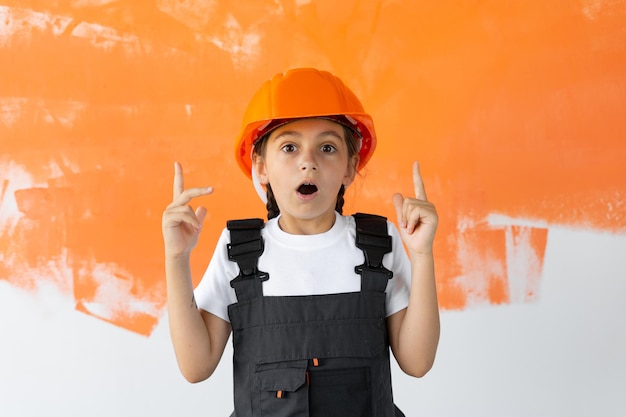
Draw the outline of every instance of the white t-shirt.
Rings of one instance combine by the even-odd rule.
[[[313,235],[293,235],[282,231],[278,225],[278,218],[270,219],[261,232],[265,247],[258,264],[260,270],[269,273],[269,279],[263,283],[263,295],[268,296],[285,296],[318,295],[361,291],[360,277],[353,268],[364,263],[364,254],[355,244],[355,219],[351,216],[343,216],[336,213],[336,221],[330,230],[324,233]],[[219,239],[213,256],[201,281],[195,290],[195,298],[199,307],[229,322],[227,310],[229,305],[237,302],[235,291],[230,285],[230,281],[240,273],[236,263],[228,260],[226,244],[230,242],[230,232],[225,228]],[[393,278],[389,280],[386,291],[386,314],[389,316],[407,307],[410,287],[410,264],[397,229],[393,223],[387,221],[389,234],[392,238],[392,251],[384,256],[383,265],[393,272]]]

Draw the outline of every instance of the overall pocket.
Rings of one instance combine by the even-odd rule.
[[[369,368],[365,367],[357,368],[325,370],[311,370],[309,391],[311,416],[328,417],[372,417],[372,406],[371,383]]]
[[[304,417],[308,416],[309,395],[307,383],[307,360],[293,361],[259,365],[256,374],[256,378],[260,399],[260,415],[264,417]]]

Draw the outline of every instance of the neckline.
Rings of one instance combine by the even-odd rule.
[[[287,246],[291,246],[295,249],[303,248],[306,249],[314,249],[312,248],[327,246],[343,235],[344,232],[348,225],[347,218],[335,212],[335,221],[333,225],[328,231],[317,234],[308,235],[298,234],[291,234],[284,231],[278,225],[278,217],[271,220],[266,224],[266,231],[275,240]]]

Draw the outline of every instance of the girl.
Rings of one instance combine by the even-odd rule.
[[[192,199],[213,193],[212,187],[184,189],[181,165],[175,164],[173,201],[164,212],[162,226],[165,244],[168,307],[171,335],[180,370],[190,383],[210,378],[222,355],[228,338],[233,331],[235,416],[360,416],[381,417],[403,415],[393,404],[389,363],[389,346],[402,371],[420,378],[432,368],[439,337],[439,319],[432,249],[438,218],[435,208],[427,199],[417,163],[413,164],[414,198],[393,194],[398,227],[375,215],[342,216],[343,194],[374,151],[376,138],[371,117],[365,113],[358,99],[338,78],[327,72],[304,68],[276,75],[261,87],[246,110],[242,131],[236,145],[236,158],[244,173],[253,179],[261,196],[267,201],[268,223],[255,219],[228,222],[205,274],[193,295],[189,256],[196,243],[207,211],[203,206],[193,210],[189,205]]]

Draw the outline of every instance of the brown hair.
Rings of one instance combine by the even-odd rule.
[[[347,147],[349,160],[359,152],[357,139],[358,135],[354,130],[344,125],[342,125],[344,132],[344,140]],[[266,184],[267,200],[266,207],[268,211],[268,220],[276,217],[280,214],[280,210],[276,201],[270,184]],[[271,132],[268,132],[257,141],[254,146],[254,155],[262,156],[265,154],[266,144]],[[341,185],[337,198],[335,209],[339,214],[343,213],[345,186]]]

